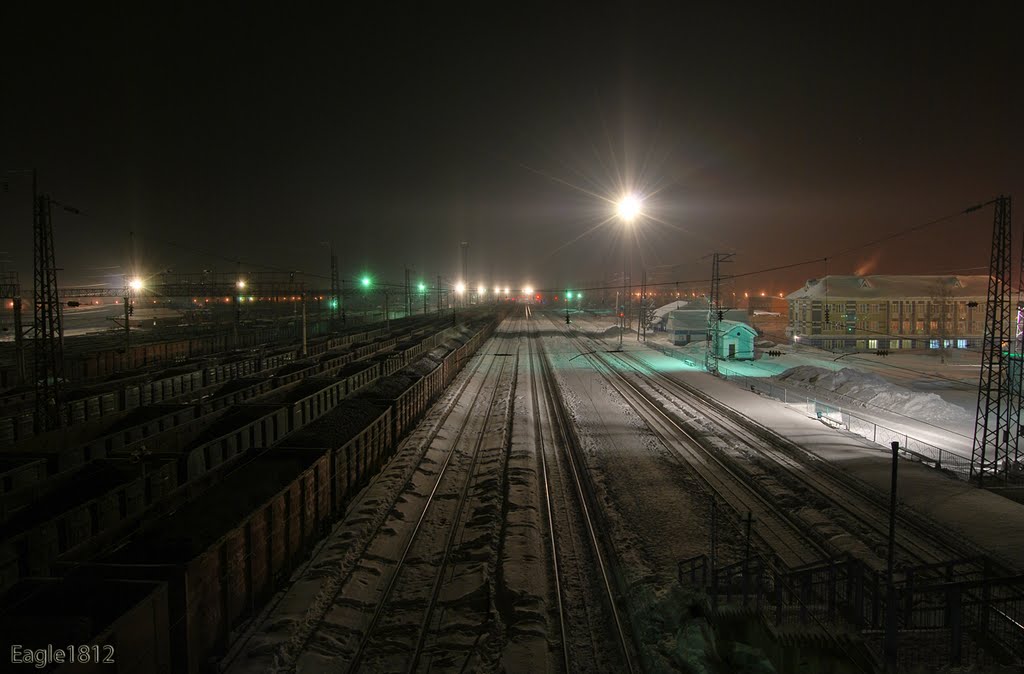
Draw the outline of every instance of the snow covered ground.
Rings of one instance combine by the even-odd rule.
[[[766,342],[764,348],[782,352],[780,357],[763,356],[753,361],[721,361],[719,371],[742,387],[755,383],[758,389],[789,390],[798,399],[807,398],[828,404],[859,418],[857,427],[869,434],[868,424],[875,424],[907,437],[912,446],[932,446],[966,458],[970,457],[973,437],[980,355],[974,351],[954,350],[943,360],[935,353],[893,353],[880,357],[872,353],[839,354],[807,346]],[[692,369],[703,369],[705,341],[675,347],[665,332],[647,332],[646,343],[664,352],[669,350],[693,363]],[[606,338],[618,336],[612,318],[595,317],[579,314],[574,319],[576,325]],[[634,332],[625,335],[624,348],[635,349],[644,346]],[[804,411],[815,417],[814,405]],[[684,359],[678,366],[688,367]]]
[[[635,332],[624,341],[625,348],[668,376],[696,387],[732,408],[840,467],[883,493],[889,490],[890,456],[878,446],[853,433],[828,427],[795,406],[754,393],[733,381],[711,376],[702,371],[703,344],[679,347],[695,364],[667,355],[651,346],[664,348],[668,340],[654,339],[648,333],[648,344],[637,343]],[[899,471],[899,498],[902,505],[908,506],[1013,568],[1024,569],[1024,530],[1019,523],[1024,520],[1024,506],[917,463],[902,460]],[[801,365],[837,371],[850,366],[850,356],[838,361],[826,361],[819,350],[805,350],[801,347],[788,368],[783,361],[785,357],[745,364],[727,364],[764,378]],[[956,357],[943,364],[929,356],[901,354],[900,368],[921,364],[912,372],[905,371],[887,380],[890,394],[902,382],[911,382],[921,378],[928,362],[938,371],[952,372],[964,362]],[[912,429],[932,428],[938,438],[944,437],[951,443],[958,437],[937,426],[880,410],[862,411],[866,414],[883,415]],[[863,391],[876,392],[887,387],[868,375],[887,373],[885,366],[872,368],[862,359],[853,361],[861,372],[844,381],[874,382]],[[574,322],[577,328],[600,335],[608,326],[590,322],[580,315]],[[965,382],[962,374],[959,381],[949,382],[952,387]]]

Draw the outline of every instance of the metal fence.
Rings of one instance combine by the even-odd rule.
[[[931,667],[962,665],[1024,664],[1024,577],[992,578],[985,560],[968,559],[902,569],[890,595],[884,575],[853,558],[836,559],[785,571],[770,567],[757,557],[713,569],[707,557],[702,555],[678,563],[678,580],[682,586],[706,590],[713,612],[724,606],[741,606],[777,630],[818,636],[837,645],[839,634],[857,634],[878,664],[884,661],[883,645],[886,623],[891,611],[900,666]]]
[[[817,419],[828,425],[850,431],[883,447],[889,448],[892,442],[898,442],[904,458],[924,463],[938,469],[945,470],[963,480],[969,480],[971,464],[970,458],[947,450],[908,434],[904,431],[889,427],[856,414],[849,409],[782,386],[768,378],[752,377],[731,373],[720,367],[720,375],[725,379],[739,383],[756,393],[761,393],[803,410],[807,416]]]

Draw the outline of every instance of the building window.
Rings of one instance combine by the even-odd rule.
[[[876,339],[869,339],[868,342],[868,348],[871,349],[878,349],[878,340]]]
[[[967,347],[967,340],[965,339],[957,339],[956,342],[956,348],[961,349],[966,349]]]
[[[939,340],[935,339],[931,339],[930,341],[929,339],[929,348],[932,349],[938,349],[939,347]]]

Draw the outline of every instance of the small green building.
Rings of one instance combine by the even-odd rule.
[[[722,320],[717,323],[718,335],[717,356],[722,359],[741,360],[754,360],[754,341],[757,335],[756,331],[750,326],[742,322],[730,320]]]

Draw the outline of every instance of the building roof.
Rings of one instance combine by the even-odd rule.
[[[757,336],[756,330],[744,322],[731,320],[723,320],[719,322],[720,335],[731,331],[735,328],[742,328],[753,336]]]
[[[692,309],[688,307],[684,309],[676,309],[669,312],[667,324],[670,330],[703,330],[707,329],[708,311],[706,304],[702,309]],[[748,316],[746,310],[732,309],[726,309],[723,314],[730,319],[744,319]]]
[[[830,299],[923,298],[933,298],[947,294],[954,298],[987,298],[988,275],[943,276],[937,275],[876,275],[866,276],[844,275],[831,275],[823,278],[808,280],[804,287],[788,295],[786,299],[790,301],[805,299],[823,300],[826,296]]]

